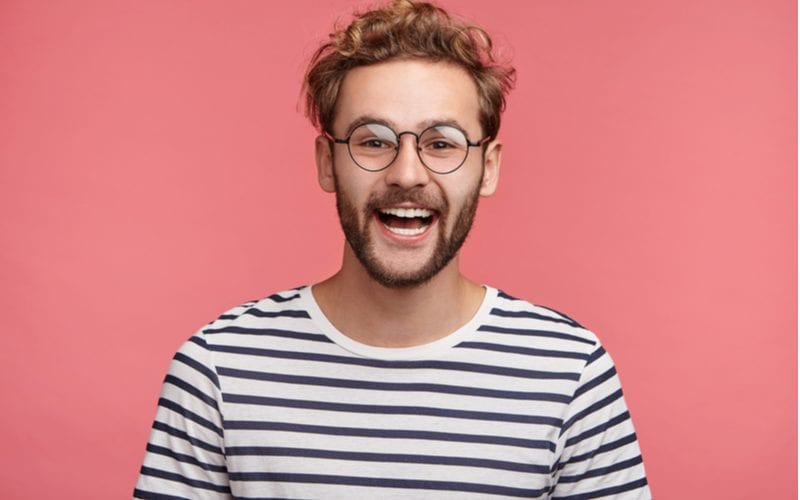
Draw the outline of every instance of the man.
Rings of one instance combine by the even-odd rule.
[[[566,316],[471,281],[459,271],[458,252],[472,224],[479,196],[490,196],[498,184],[502,145],[497,137],[504,97],[513,82],[513,70],[495,63],[487,34],[430,5],[401,1],[361,15],[318,50],[306,76],[307,111],[321,132],[315,143],[319,183],[324,191],[333,192],[346,239],[341,270],[314,286],[286,291],[234,308],[198,332],[178,351],[167,375],[135,496],[139,498],[481,498],[489,497],[650,499],[639,449],[612,362],[594,335]]]

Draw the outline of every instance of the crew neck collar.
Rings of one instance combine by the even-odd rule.
[[[484,297],[474,316],[462,326],[451,333],[432,342],[415,346],[394,348],[372,346],[357,341],[349,337],[337,329],[328,319],[322,311],[312,293],[312,286],[306,286],[300,290],[300,299],[303,306],[309,313],[311,318],[322,332],[332,341],[344,349],[361,357],[391,361],[432,359],[440,356],[452,347],[474,334],[490,312],[492,304],[497,296],[497,289],[484,285],[485,292]]]

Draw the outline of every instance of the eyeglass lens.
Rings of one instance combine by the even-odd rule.
[[[462,131],[454,127],[446,125],[439,125],[428,128],[420,134],[417,140],[417,148],[419,156],[424,165],[435,172],[447,173],[456,169],[464,162],[468,153],[468,143],[467,139]],[[368,170],[381,170],[393,162],[399,150],[399,138],[393,129],[381,124],[363,124],[353,130],[349,139],[348,146],[353,160],[361,167]]]

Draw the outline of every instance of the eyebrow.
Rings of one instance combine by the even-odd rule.
[[[392,121],[383,119],[370,115],[361,115],[350,123],[346,130],[346,135],[349,136],[353,131],[356,127],[369,123],[374,123],[386,126],[390,128],[395,129],[396,125]]]
[[[350,123],[350,124],[346,130],[346,136],[349,136],[356,127],[369,123],[373,123],[386,126],[398,132],[396,123],[390,120],[384,119],[371,115],[361,115]],[[466,129],[456,120],[449,118],[434,118],[432,119],[428,119],[418,123],[416,128],[420,132],[430,127],[437,125],[448,125],[460,129],[466,133]]]

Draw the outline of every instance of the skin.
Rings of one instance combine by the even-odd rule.
[[[459,170],[447,175],[435,174],[424,167],[416,153],[413,137],[404,134],[398,155],[391,167],[379,172],[366,172],[353,163],[344,145],[333,146],[324,136],[317,137],[315,146],[319,185],[325,192],[337,193],[340,212],[343,204],[350,208],[356,224],[369,242],[368,251],[377,265],[390,275],[411,276],[428,266],[441,246],[441,240],[451,238],[459,214],[476,196],[491,196],[495,191],[499,176],[502,144],[497,140],[488,143],[482,156],[480,148],[472,148],[466,161]],[[346,240],[341,270],[311,289],[319,306],[334,326],[344,334],[364,344],[381,347],[407,347],[425,344],[446,336],[465,324],[472,318],[483,300],[485,290],[461,273],[457,254],[427,281],[409,286],[386,286],[372,277]],[[476,85],[466,71],[454,65],[420,60],[398,60],[353,69],[344,77],[338,98],[332,133],[338,137],[345,137],[354,123],[366,116],[386,121],[397,131],[421,131],[433,121],[453,121],[466,131],[472,141],[483,137],[479,119],[479,100]],[[367,207],[371,199],[386,200],[389,192],[415,193],[399,204],[395,199],[390,206],[421,206],[439,209],[448,207],[422,237],[408,238],[396,237],[386,232]]]

